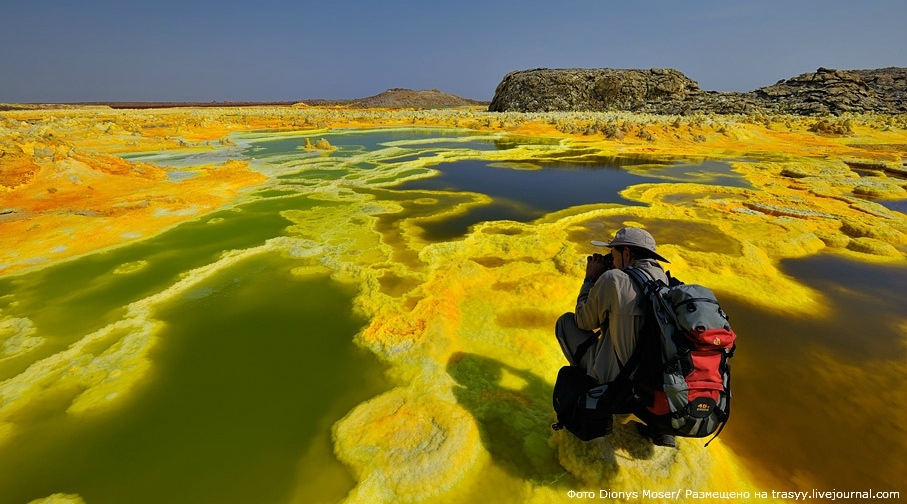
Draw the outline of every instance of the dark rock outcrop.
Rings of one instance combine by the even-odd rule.
[[[591,111],[628,110],[643,112],[673,108],[701,92],[697,83],[676,70],[670,69],[632,70],[606,69],[542,69],[514,72],[506,75],[496,90],[495,95],[489,107],[489,111],[514,111],[533,112],[556,111]]]
[[[903,113],[907,112],[907,100],[904,93],[907,88],[907,68],[889,68],[873,70],[859,70],[843,71],[820,68],[814,73],[809,73],[756,90],[752,93],[766,103],[769,108],[774,111],[803,115],[823,115],[830,114],[839,115],[846,112],[862,112]]]
[[[825,68],[746,93],[708,91],[700,89],[697,83],[675,69],[624,70],[620,69],[540,69],[512,72],[506,75],[496,90],[488,111],[546,112],[551,111],[624,111],[661,114],[688,114],[698,112],[709,112],[722,114],[785,113],[804,115],[838,115],[847,112],[907,113],[907,68],[839,71]]]

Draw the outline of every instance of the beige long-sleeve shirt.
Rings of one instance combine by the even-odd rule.
[[[589,375],[595,377],[601,384],[614,380],[620,372],[619,360],[622,365],[628,361],[636,347],[639,331],[643,324],[645,312],[638,302],[639,292],[632,279],[623,270],[613,269],[605,272],[594,282],[588,281],[584,282],[577,300],[575,315],[576,324],[580,329],[591,330],[601,328],[602,332],[597,344],[590,350],[594,357],[590,362],[591,369],[586,370]],[[631,265],[646,272],[654,279],[667,282],[667,277],[659,263],[653,259],[642,259],[634,261]]]

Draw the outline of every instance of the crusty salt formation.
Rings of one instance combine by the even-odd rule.
[[[396,389],[360,405],[334,426],[335,447],[338,457],[353,468],[359,480],[356,490],[350,495],[349,502],[416,502],[442,496],[473,472],[482,451],[477,425],[468,412],[458,405],[438,399],[431,394],[417,394],[401,389]]]

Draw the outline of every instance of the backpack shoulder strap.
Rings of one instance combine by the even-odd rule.
[[[637,340],[637,344],[633,352],[626,362],[622,364],[615,350],[615,357],[620,370],[618,375],[614,381],[629,380],[629,377],[637,368],[641,359],[642,351],[642,346]],[[643,271],[633,267],[628,267],[623,270],[641,290],[641,297],[640,302],[646,302],[641,298],[647,298],[650,288],[651,283],[655,283],[652,279],[648,278],[648,274]]]
[[[663,290],[667,290],[684,284],[682,282],[669,276],[670,285],[666,284],[660,280],[656,280],[643,270],[633,267],[627,267],[624,270],[642,290],[642,295],[652,312],[664,313],[672,322],[676,323],[676,316],[673,310],[667,304],[662,294]]]
[[[623,270],[639,288],[643,296],[647,296],[654,288],[656,283],[654,279],[650,277],[648,273],[643,270],[630,266]]]
[[[639,337],[635,353],[639,354],[634,356],[638,362],[635,366],[646,367],[646,375],[643,380],[654,380],[654,369],[656,365],[666,360],[663,329],[659,321],[658,310],[662,309],[660,291],[664,286],[663,282],[652,279],[646,271],[634,267],[630,267],[623,269],[637,286],[640,291],[638,302],[645,314],[645,320],[639,331]],[[640,380],[640,375],[635,378]]]
[[[625,364],[622,364],[615,350],[615,356],[619,369],[619,374],[615,377],[614,382],[629,380],[629,375],[637,369],[641,356],[641,345],[637,344],[632,354]]]
[[[585,354],[598,340],[598,333],[593,333],[584,341],[578,345],[572,356],[573,358],[573,363],[579,363],[582,358]]]

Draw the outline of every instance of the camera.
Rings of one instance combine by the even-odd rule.
[[[614,259],[611,253],[604,255],[604,260],[606,271],[614,268]]]

